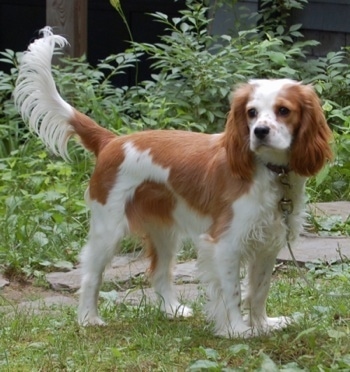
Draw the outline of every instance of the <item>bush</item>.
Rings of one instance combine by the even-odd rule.
[[[260,26],[252,30],[241,30],[238,34],[213,36],[209,33],[211,20],[207,18],[208,8],[198,1],[191,0],[178,17],[170,19],[167,15],[158,12],[152,15],[155,21],[163,23],[167,31],[156,44],[139,43],[131,42],[129,50],[119,54],[109,56],[94,67],[89,65],[84,58],[74,59],[62,58],[62,67],[54,66],[53,73],[58,86],[63,95],[71,104],[103,125],[118,133],[122,133],[153,128],[170,128],[210,132],[217,132],[223,129],[229,105],[228,99],[232,86],[253,77],[268,78],[287,77],[313,84],[323,100],[327,118],[334,131],[336,156],[335,161],[309,183],[309,192],[311,200],[333,200],[350,198],[350,82],[350,74],[348,68],[348,49],[329,53],[326,57],[315,59],[307,58],[309,48],[317,44],[314,40],[303,40],[300,31],[301,25],[289,25],[286,16],[295,8],[300,8],[306,0],[288,1],[289,9],[284,2],[274,2],[275,7],[265,6],[270,1],[263,1]],[[14,107],[11,97],[17,74],[19,54],[7,50],[1,53],[1,61],[9,64],[12,68],[9,74],[0,71],[0,166],[2,174],[0,205],[1,214],[0,229],[3,238],[0,244],[0,260],[5,263],[7,271],[32,273],[44,266],[56,265],[58,260],[76,260],[79,245],[86,234],[86,211],[81,200],[90,165],[89,154],[77,151],[77,162],[71,165],[51,160],[41,148],[34,136],[29,135]],[[114,86],[115,79],[129,68],[136,68],[141,55],[146,56],[152,60],[152,74],[150,79],[129,87]],[[283,15],[274,18],[271,13]]]

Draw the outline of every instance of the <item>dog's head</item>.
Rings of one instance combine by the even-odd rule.
[[[332,156],[332,152],[329,143],[331,132],[327,124],[318,98],[312,87],[287,79],[277,80],[252,80],[247,84],[241,86],[234,92],[231,107],[226,126],[225,135],[225,143],[227,154],[233,174],[247,180],[252,177],[256,160],[264,163],[288,167],[296,173],[303,176],[315,175]]]

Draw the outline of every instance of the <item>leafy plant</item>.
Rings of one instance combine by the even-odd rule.
[[[53,267],[62,266],[64,262],[76,262],[77,256],[87,231],[87,212],[85,204],[82,199],[84,185],[87,181],[86,170],[88,163],[85,159],[78,161],[72,165],[67,164],[62,161],[55,161],[51,160],[38,142],[31,142],[24,145],[18,150],[12,152],[11,157],[0,159],[1,178],[0,187],[0,234],[2,238],[0,244],[0,262],[5,265],[4,270],[8,276],[34,276],[42,270],[46,271]]]
[[[16,78],[18,71],[18,59],[16,53],[8,49],[0,53],[0,61],[9,65],[10,66],[10,73],[6,73],[0,70],[0,157],[3,157],[7,155],[12,151],[17,149],[21,142],[25,141],[26,135],[26,131],[23,123],[20,119],[18,113],[13,104],[11,97],[15,84]]]
[[[334,133],[335,160],[307,185],[311,201],[350,199],[350,96],[349,49],[331,52],[323,58],[308,59],[308,50],[318,42],[302,39],[301,24],[289,25],[287,14],[305,4],[305,0],[274,2],[271,8],[265,0],[259,16],[262,20],[255,29],[215,36],[211,34],[210,8],[199,1],[188,0],[178,17],[171,18],[160,12],[152,14],[153,20],[162,23],[166,30],[157,43],[153,44],[131,42],[130,48],[123,53],[109,56],[95,66],[89,65],[84,57],[77,59],[62,58],[61,66],[53,66],[54,78],[63,97],[79,110],[89,115],[102,125],[120,134],[147,129],[160,128],[215,132],[223,130],[228,109],[231,87],[254,77],[276,78],[287,77],[313,84],[323,100],[323,107]],[[72,146],[78,162],[68,165],[46,155],[37,141],[27,130],[15,109],[11,96],[16,79],[20,54],[7,50],[1,53],[1,61],[10,65],[10,73],[0,72],[0,167],[2,171],[0,205],[0,228],[4,238],[0,244],[0,259],[8,273],[26,273],[31,275],[42,268],[48,271],[59,260],[76,262],[78,249],[83,243],[83,237],[86,233],[86,212],[82,199],[84,185],[91,167],[90,156]],[[130,87],[118,86],[118,77],[130,69],[136,69],[141,55],[148,57],[152,62],[150,79]],[[215,1],[215,6],[223,5],[225,1]],[[275,18],[276,12],[282,16]]]

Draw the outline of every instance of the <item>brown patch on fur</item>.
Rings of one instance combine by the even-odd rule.
[[[96,165],[89,184],[89,195],[90,199],[95,200],[102,204],[106,204],[110,192],[117,180],[117,172],[125,157],[123,148],[122,147],[122,141],[115,137],[115,140],[106,145],[100,153],[96,161]]]
[[[151,223],[153,222],[167,225],[171,225],[173,223],[172,212],[176,205],[176,201],[171,191],[163,184],[151,181],[145,181],[136,188],[133,198],[126,204],[125,210],[131,230],[137,232],[144,230],[144,224]]]
[[[157,251],[153,243],[151,238],[147,233],[147,227],[150,225],[156,226],[163,225],[170,225],[174,222],[173,220],[172,213],[176,205],[176,201],[172,192],[163,184],[151,181],[145,181],[136,188],[133,198],[126,204],[125,210],[129,225],[130,230],[134,233],[141,234],[146,232],[146,235],[143,235],[143,241],[147,256],[150,260],[150,265],[148,269],[149,274],[151,277],[157,267],[158,259]]]
[[[291,149],[290,162],[291,169],[301,176],[310,176],[314,175],[321,170],[325,163],[333,158],[332,150],[329,144],[333,134],[327,124],[319,99],[317,95],[311,86],[299,85],[292,85],[286,89],[285,97],[299,107],[297,111],[300,115],[300,119],[294,127],[294,138]]]
[[[124,159],[124,154],[120,144],[117,141],[117,136],[108,130],[100,126],[90,118],[77,110],[74,110],[74,115],[69,121],[74,129],[74,133],[78,135],[83,146],[90,151],[94,153],[97,158],[95,169],[91,178],[89,186],[89,196],[91,200],[96,200],[102,204],[106,203],[110,189],[114,186],[119,165],[121,164]]]
[[[96,158],[103,148],[112,140],[116,138],[116,135],[104,128],[100,126],[94,121],[90,118],[79,111],[75,110],[74,115],[69,122],[74,127],[75,133],[79,136],[84,147],[95,154]]]
[[[147,272],[151,278],[156,269],[158,262],[158,255],[155,247],[154,246],[152,241],[149,236],[145,236],[143,240],[144,242],[144,246],[146,251],[146,255],[150,260],[150,264],[147,270]]]
[[[246,107],[249,99],[254,89],[252,85],[248,84],[244,84],[235,91],[229,114],[227,119],[226,126],[223,138],[223,145],[226,150],[228,160],[233,176],[246,181],[251,181],[254,173],[254,156],[249,146],[250,141],[249,136],[250,131],[248,125]]]
[[[284,123],[287,127],[292,135],[296,132],[300,124],[301,112],[301,108],[298,102],[292,97],[288,94],[276,97],[276,102],[274,106],[274,112],[278,121]],[[280,115],[278,109],[282,107],[288,108],[290,111],[289,115],[285,116]]]
[[[223,206],[222,210],[217,210],[221,213],[217,215],[219,216],[214,217],[214,221],[209,230],[208,229],[208,233],[211,238],[213,242],[217,242],[221,236],[227,229],[230,225],[231,220],[232,222],[233,216],[233,211],[231,205],[226,205],[228,206]]]

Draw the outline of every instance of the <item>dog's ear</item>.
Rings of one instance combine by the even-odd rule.
[[[318,97],[313,88],[307,85],[299,85],[294,88],[298,90],[298,96],[301,109],[301,121],[292,145],[290,161],[290,167],[298,174],[304,176],[310,176],[315,175],[325,165],[326,161],[331,160],[333,156],[329,143],[332,137],[332,132],[328,126]]]
[[[251,181],[254,170],[254,158],[249,146],[249,138],[250,134],[247,120],[246,107],[248,101],[252,90],[252,85],[246,84],[237,88],[237,89],[233,94],[233,98],[231,104],[231,108],[227,118],[224,136],[224,144],[226,151],[227,157],[233,176],[243,180]]]

